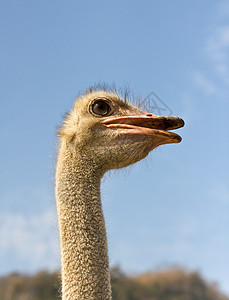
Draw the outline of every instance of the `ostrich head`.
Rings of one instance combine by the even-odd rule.
[[[146,157],[150,151],[160,145],[171,143],[178,143],[182,140],[180,136],[167,130],[175,129],[184,126],[184,121],[177,117],[164,117],[145,112],[136,106],[125,100],[116,92],[111,92],[107,90],[90,90],[76,100],[73,110],[66,116],[64,123],[60,129],[59,133],[72,153],[76,152],[89,161],[91,166],[97,166],[97,170],[101,170],[101,175],[108,170],[122,168],[132,164]]]

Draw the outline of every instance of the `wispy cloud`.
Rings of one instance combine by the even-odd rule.
[[[59,267],[58,242],[57,228],[56,224],[57,224],[54,213],[47,211],[41,214],[26,216],[22,214],[16,214],[9,213],[0,215],[0,251],[1,259],[6,262],[5,266],[1,267],[1,272],[20,271],[28,271],[47,268],[50,269],[54,269]],[[13,261],[13,266],[9,263]]]
[[[194,80],[199,87],[208,95],[211,95],[217,93],[217,88],[215,84],[208,78],[204,74],[199,71],[195,71],[193,74]]]
[[[228,53],[227,53],[229,46],[229,26],[221,26],[217,28],[216,28],[212,35],[207,39],[206,47],[206,51],[211,59],[214,61],[219,62],[219,61],[224,62],[228,57]]]
[[[205,94],[210,95],[215,94],[219,95],[223,95],[228,94],[229,76],[229,24],[228,20],[229,12],[229,6],[228,2],[223,1],[218,3],[218,9],[216,13],[216,24],[207,35],[203,43],[203,51],[205,63],[207,63],[205,70],[201,69],[194,71],[193,78],[196,85],[202,89]]]
[[[228,85],[229,83],[229,29],[229,25],[225,26],[220,26],[216,28],[212,35],[207,38],[207,40],[205,48],[206,53],[209,59],[213,64],[213,67],[217,73],[226,85]]]
[[[209,192],[209,195],[213,198],[218,202],[220,201],[220,202],[225,204],[229,204],[229,189],[227,185],[222,182],[216,182],[211,188]]]
[[[219,16],[226,17],[228,17],[229,15],[229,4],[228,0],[225,0],[219,3],[219,7],[218,12]]]

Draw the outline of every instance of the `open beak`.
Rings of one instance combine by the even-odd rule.
[[[184,122],[181,118],[177,117],[159,116],[152,114],[143,114],[141,115],[135,115],[115,117],[110,117],[103,121],[103,124],[107,127],[111,129],[118,129],[122,130],[122,134],[133,135],[143,135],[152,136],[159,139],[159,144],[178,143],[183,139],[178,135],[167,130],[177,129],[184,126]]]

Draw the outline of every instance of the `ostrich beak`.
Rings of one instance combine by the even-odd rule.
[[[158,138],[158,144],[177,143],[181,142],[182,138],[178,135],[167,130],[177,129],[184,126],[184,122],[181,118],[177,117],[159,116],[152,114],[148,114],[144,113],[141,115],[135,115],[115,117],[110,117],[103,121],[103,123],[107,128],[114,129],[118,129],[122,130],[122,134],[133,135],[143,135],[152,136]]]

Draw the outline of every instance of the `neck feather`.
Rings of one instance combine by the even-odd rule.
[[[109,264],[107,250],[107,243],[104,219],[100,197],[100,181],[101,177],[91,162],[85,161],[79,153],[71,153],[66,146],[62,145],[60,149],[57,166],[56,179],[56,195],[59,225],[61,249],[62,279],[62,294],[64,300],[74,300],[78,299],[85,300],[111,300],[111,295]]]

